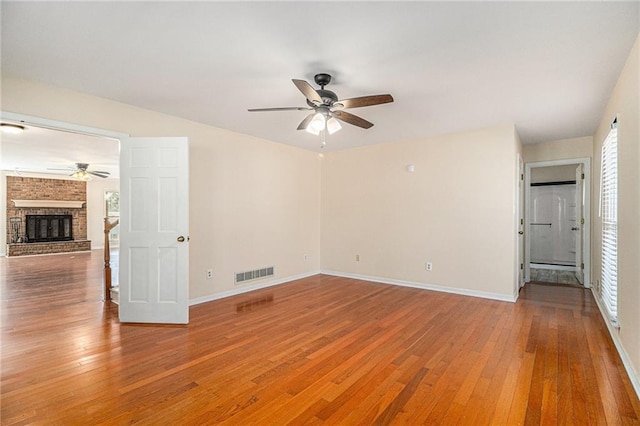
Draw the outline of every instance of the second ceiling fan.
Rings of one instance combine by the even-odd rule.
[[[372,95],[346,99],[341,99],[332,91],[324,89],[331,81],[331,75],[325,73],[315,74],[314,80],[321,88],[316,90],[307,82],[303,80],[292,79],[293,82],[306,98],[307,107],[291,107],[259,108],[249,109],[250,112],[299,110],[309,110],[313,111],[298,125],[297,130],[306,130],[310,133],[317,135],[326,128],[330,135],[341,128],[337,120],[366,129],[372,127],[373,123],[351,113],[344,111],[344,109],[364,107],[393,102],[393,98],[390,94]]]
[[[75,167],[71,167],[63,169],[57,168],[49,168],[46,170],[59,170],[70,171],[74,172],[68,175],[76,178],[80,180],[88,180],[92,177],[90,175],[96,176],[102,178],[108,178],[110,175],[110,173],[106,171],[88,170],[90,164],[86,163],[75,163]]]

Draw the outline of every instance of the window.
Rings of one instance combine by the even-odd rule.
[[[617,130],[617,120],[614,120],[609,133],[602,147],[601,169],[601,210],[602,232],[602,256],[600,296],[607,310],[613,324],[617,325],[617,222],[618,180]]]
[[[112,190],[108,191],[105,191],[105,210],[106,208],[105,215],[107,217],[119,217],[119,191]]]
[[[109,190],[105,192],[105,217],[109,218],[112,223],[117,219],[118,219],[120,214],[119,209],[119,191],[115,190]],[[109,234],[109,238],[110,246],[113,247],[117,246],[119,241],[119,226],[117,226],[111,230]]]

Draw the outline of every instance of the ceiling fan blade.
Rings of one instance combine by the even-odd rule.
[[[314,112],[310,114],[298,125],[297,130],[305,130],[315,115],[315,110]]]
[[[394,101],[393,97],[389,94],[383,94],[381,95],[373,95],[353,98],[341,100],[337,101],[334,105],[339,104],[344,108],[354,108],[377,105],[387,103],[393,102]]]
[[[332,111],[330,114],[339,120],[365,129],[370,129],[374,124],[366,120],[353,114],[343,111]]]
[[[109,177],[110,173],[109,172],[101,171],[87,171],[87,173],[98,177],[105,178]]]
[[[277,111],[298,110],[310,110],[313,108],[307,107],[277,107],[275,108],[258,108],[248,109],[249,112],[256,112],[273,111]]]
[[[45,170],[50,170],[67,171],[71,171],[76,170],[73,168],[48,168]]]
[[[307,82],[303,80],[291,79],[296,86],[305,96],[309,100],[316,103],[320,104],[324,103],[321,97],[313,87]]]

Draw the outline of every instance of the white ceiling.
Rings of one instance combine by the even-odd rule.
[[[593,134],[624,62],[640,29],[640,2],[149,2],[2,2],[2,73],[64,87],[282,143],[319,151],[319,138],[295,129],[307,113],[303,111],[248,113],[247,108],[305,105],[304,98],[291,82],[292,77],[312,82],[314,74],[326,71],[335,77],[329,88],[343,98],[385,93],[393,94],[395,103],[349,110],[376,124],[368,131],[348,125],[327,139],[326,151],[514,123],[524,143],[534,143]],[[83,161],[104,168],[109,160],[87,154],[75,156],[68,148],[60,153],[46,153],[69,163]],[[16,143],[4,144],[2,165]]]
[[[75,169],[75,163],[89,163],[88,170],[109,172],[111,178],[119,178],[119,141],[111,139],[94,137],[88,135],[57,131],[33,126],[26,126],[25,131],[18,135],[2,134],[0,142],[0,170],[12,171],[15,175],[27,175],[32,173],[68,176],[74,171],[54,170],[49,169]]]

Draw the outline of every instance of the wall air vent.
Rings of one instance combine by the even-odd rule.
[[[249,271],[243,272],[235,273],[235,285],[240,284],[249,281],[260,279],[274,275],[274,268],[272,265],[271,267],[267,267]]]

